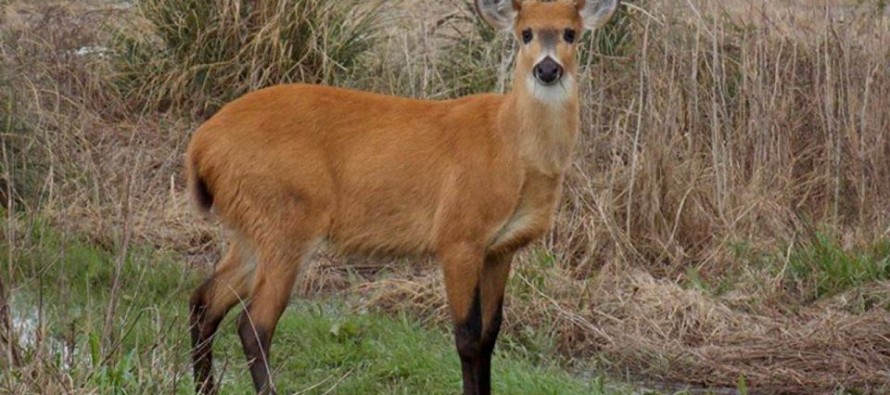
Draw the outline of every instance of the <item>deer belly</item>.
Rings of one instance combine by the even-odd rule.
[[[382,255],[419,255],[429,252],[435,239],[434,228],[435,201],[429,196],[418,194],[394,186],[391,190],[364,191],[347,195],[351,197],[373,196],[375,199],[360,199],[346,198],[341,201],[333,221],[329,241],[343,252]]]

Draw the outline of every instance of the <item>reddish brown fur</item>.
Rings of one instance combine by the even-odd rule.
[[[444,272],[449,301],[456,323],[468,321],[475,293],[481,292],[482,333],[487,333],[493,316],[498,312],[513,252],[540,236],[549,227],[578,132],[579,112],[575,83],[567,88],[565,101],[542,104],[526,82],[542,48],[536,41],[518,53],[514,90],[506,95],[486,94],[445,101],[423,101],[322,86],[284,85],[257,91],[232,102],[196,131],[187,150],[187,172],[197,200],[212,208],[232,234],[232,249],[209,282],[193,296],[193,309],[214,318],[223,315],[238,300],[252,299],[242,322],[242,336],[249,359],[257,339],[245,338],[246,325],[271,333],[285,307],[300,264],[321,240],[344,252],[410,255],[432,254],[438,257]],[[575,29],[580,37],[583,27],[577,7],[567,3],[526,3],[516,19],[514,33],[527,29]],[[573,45],[560,41],[555,50],[569,77],[576,74]],[[216,326],[208,327],[197,312],[195,342],[210,342]],[[251,365],[259,390],[271,390],[267,371]],[[212,381],[200,384],[208,392],[214,392]]]

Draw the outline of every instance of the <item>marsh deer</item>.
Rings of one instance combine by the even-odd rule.
[[[514,253],[543,234],[550,226],[578,133],[579,118],[575,48],[584,30],[599,28],[613,15],[619,0],[556,1],[476,0],[477,11],[493,28],[511,33],[519,41],[512,92],[505,94],[484,94],[443,101],[424,101],[328,87],[295,84],[273,87],[250,93],[230,103],[197,130],[188,148],[186,169],[194,200],[205,211],[213,210],[230,232],[229,248],[210,278],[192,294],[190,312],[194,376],[198,393],[214,393],[211,342],[220,322],[231,307],[244,300],[247,306],[236,324],[257,392],[274,393],[269,360],[271,339],[278,321],[288,303],[299,269],[322,241],[345,253],[433,255],[441,266],[462,369],[464,394],[490,394],[490,361],[501,324],[504,291]]]

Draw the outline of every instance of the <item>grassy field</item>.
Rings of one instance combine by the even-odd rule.
[[[0,244],[3,267],[14,267],[11,284],[16,284],[13,316],[22,347],[18,350],[25,361],[40,361],[20,371],[6,370],[0,377],[0,393],[192,393],[187,301],[191,289],[200,281],[200,274],[176,261],[170,253],[160,253],[151,248],[134,248],[122,255],[120,251],[102,249],[70,235],[62,235],[43,225],[36,225],[25,238],[29,242],[14,253],[7,242]],[[278,386],[283,393],[404,394],[422,393],[447,394],[460,387],[459,364],[450,335],[440,328],[425,327],[416,318],[404,315],[390,315],[358,310],[355,303],[336,296],[295,301],[278,328],[274,358]],[[591,376],[587,380],[570,374],[543,355],[533,359],[519,352],[500,352],[497,360],[495,389],[504,394],[605,394],[606,388],[603,379]],[[253,389],[233,323],[225,321],[215,350],[225,393],[249,393]],[[109,298],[111,288],[117,297]]]
[[[885,393],[890,391],[890,109],[890,14],[885,0],[690,1],[628,0],[613,22],[581,43],[582,132],[552,232],[519,255],[507,291],[505,328],[495,375],[500,393],[641,393],[645,387],[762,393]],[[434,100],[508,89],[513,46],[477,20],[468,1],[178,0],[0,0],[0,195],[3,229],[0,299],[1,393],[131,393],[188,392],[190,377],[184,318],[186,295],[214,265],[225,244],[218,224],[194,214],[189,206],[182,175],[182,156],[192,130],[224,103],[247,91],[282,82],[306,81]],[[295,393],[454,393],[459,380],[457,359],[452,350],[440,273],[428,262],[353,259],[325,252],[306,273],[273,346],[279,386]],[[248,388],[243,359],[229,321],[217,348],[226,388],[237,394]]]

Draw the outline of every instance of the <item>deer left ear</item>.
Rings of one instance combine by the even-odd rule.
[[[612,17],[621,0],[577,0],[577,7],[585,27],[590,30],[594,30],[601,27]]]

